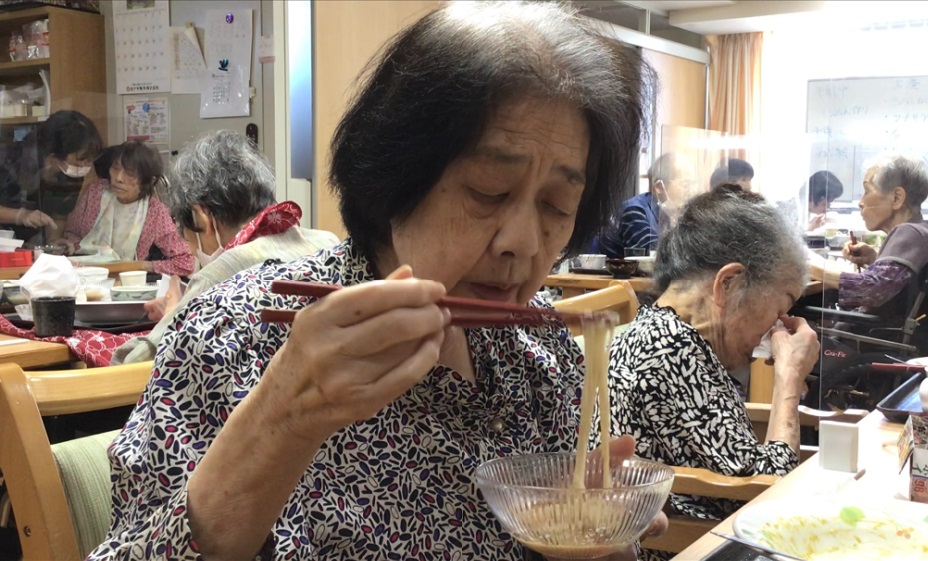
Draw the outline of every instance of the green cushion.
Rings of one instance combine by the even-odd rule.
[[[58,465],[75,528],[82,557],[85,557],[104,540],[110,524],[111,500],[110,466],[107,450],[118,434],[117,430],[52,445],[52,451]]]

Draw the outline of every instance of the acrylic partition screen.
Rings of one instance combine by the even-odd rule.
[[[888,158],[903,156],[908,162],[924,166],[928,143],[924,138],[928,122],[928,76],[896,76],[892,77],[859,77],[808,81],[806,124],[811,139],[810,172],[830,172],[837,178],[840,188],[828,188],[825,221],[814,233],[824,238],[827,248],[823,250],[829,267],[844,272],[840,280],[840,290],[826,290],[817,305],[852,312],[864,312],[873,316],[869,320],[857,316],[835,319],[825,312],[818,327],[824,330],[822,357],[817,368],[820,380],[819,406],[824,409],[854,407],[873,409],[891,392],[902,384],[913,373],[881,371],[872,364],[907,360],[928,354],[924,329],[914,321],[927,310],[915,300],[922,289],[920,272],[899,263],[920,263],[919,258],[928,248],[914,240],[902,246],[889,244],[883,249],[883,240],[896,229],[891,221],[877,220],[879,213],[861,211],[860,203],[868,170],[886,169]],[[881,259],[874,264],[864,263],[862,269],[842,258],[842,248],[852,238],[869,244]],[[910,175],[898,177],[908,196],[916,196],[918,179]],[[893,267],[900,268],[908,280],[894,282],[889,278],[897,274],[880,268],[897,259]],[[916,209],[908,221],[921,220]],[[875,185],[886,183],[876,177]]]

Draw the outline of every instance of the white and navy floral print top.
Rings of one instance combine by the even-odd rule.
[[[672,308],[643,306],[629,328],[614,341],[610,355],[613,382],[612,393],[616,434],[630,434],[636,438],[637,455],[670,465],[704,468],[726,475],[743,476],[758,474],[784,475],[796,467],[798,458],[785,442],[760,443],[733,382],[706,340],[691,326],[682,321]],[[671,495],[670,503],[675,512],[704,519],[724,519],[743,504],[733,501],[677,495]]]
[[[481,462],[506,455],[575,450],[579,415],[582,354],[564,326],[551,326],[525,329],[476,329],[466,331],[477,374],[474,385],[446,367],[436,366],[423,381],[372,418],[338,431],[323,445],[288,500],[269,537],[267,549],[273,559],[328,560],[394,559],[465,559],[520,560],[527,554],[501,527],[478,492],[473,474]],[[89,560],[136,559],[199,559],[187,516],[185,483],[232,412],[260,380],[265,367],[289,335],[289,325],[260,323],[260,308],[300,309],[313,300],[269,293],[272,280],[289,279],[352,285],[375,279],[371,267],[350,241],[288,264],[268,264],[242,272],[192,301],[165,336],[154,363],[153,375],[128,423],[110,449],[113,485],[112,526],[104,542],[89,556]],[[532,305],[547,305],[536,299]]]

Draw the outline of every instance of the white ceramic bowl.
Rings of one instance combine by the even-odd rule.
[[[76,274],[87,283],[99,283],[105,281],[109,275],[109,270],[102,267],[75,267]]]
[[[639,264],[639,271],[647,275],[653,275],[654,265],[656,258],[653,256],[631,256],[624,258],[628,261],[637,261]]]
[[[157,295],[158,288],[157,285],[145,285],[141,286],[115,286],[111,288],[112,301],[146,301],[153,300]]]
[[[145,286],[147,274],[145,271],[126,271],[119,274],[121,284],[123,287],[136,286]]]
[[[578,262],[581,268],[586,269],[590,269],[601,270],[605,268],[606,255],[602,254],[583,254],[578,256]]]

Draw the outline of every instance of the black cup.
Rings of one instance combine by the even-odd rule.
[[[63,336],[72,336],[75,313],[75,297],[39,297],[31,299],[31,304],[36,336],[40,337]]]

